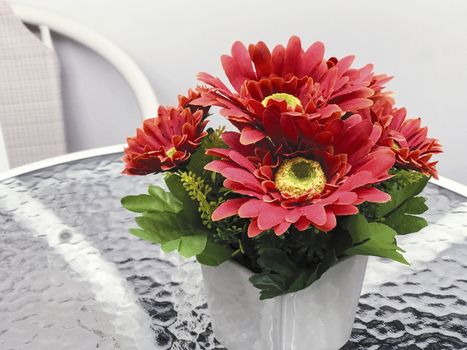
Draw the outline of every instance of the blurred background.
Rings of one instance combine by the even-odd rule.
[[[385,2],[371,0],[335,1],[303,1],[291,0],[283,2],[240,0],[233,1],[203,0],[197,1],[123,0],[14,0],[9,3],[28,5],[55,13],[77,21],[113,41],[133,59],[148,78],[161,104],[175,104],[177,96],[196,84],[195,76],[200,70],[223,77],[219,56],[229,52],[232,41],[239,40],[249,43],[262,40],[271,45],[286,43],[292,33],[300,36],[305,47],[317,40],[323,41],[327,48],[327,56],[357,55],[355,66],[374,63],[376,72],[391,74],[395,77],[388,85],[389,90],[394,90],[399,106],[406,106],[411,117],[421,116],[424,125],[429,125],[431,136],[441,139],[445,153],[438,157],[440,174],[467,185],[467,158],[465,154],[467,143],[467,117],[465,112],[467,71],[467,2],[463,0],[393,0]],[[55,34],[54,43],[61,62],[63,100],[69,151],[121,143],[134,133],[141,121],[135,99],[122,77],[100,57],[76,43]],[[215,125],[225,123],[219,116],[212,118]]]

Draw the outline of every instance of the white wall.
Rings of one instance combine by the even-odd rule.
[[[217,75],[222,75],[218,56],[228,52],[232,41],[239,39],[248,43],[263,40],[271,44],[283,42],[292,34],[300,35],[305,45],[318,39],[326,43],[329,55],[341,56],[350,53],[357,54],[357,65],[373,61],[378,72],[386,72],[396,77],[388,87],[396,92],[396,97],[400,105],[405,105],[412,116],[422,116],[424,123],[430,126],[430,135],[440,138],[446,153],[439,157],[441,174],[467,184],[467,116],[465,105],[467,101],[467,0],[395,0],[387,1],[361,0],[333,0],[319,1],[311,0],[267,1],[237,0],[233,1],[201,0],[14,0],[14,2],[32,5],[62,14],[86,24],[115,42],[134,58],[149,78],[162,104],[175,103],[177,94],[184,91],[195,83],[194,75],[199,71],[208,71]],[[115,100],[130,101],[123,89],[116,92]],[[125,114],[132,108],[119,108]],[[75,114],[80,112],[76,106]]]

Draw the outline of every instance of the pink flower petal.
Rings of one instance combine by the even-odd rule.
[[[302,51],[300,38],[296,36],[292,36],[289,40],[286,50],[285,54],[284,65],[282,69],[282,74],[285,75],[290,73],[295,74],[299,71],[301,63],[301,59]]]
[[[281,76],[284,63],[285,52],[285,48],[281,45],[276,45],[272,51],[272,59],[271,57],[272,65],[272,70],[276,75]]]
[[[196,105],[205,107],[210,106],[218,104],[217,103],[216,99],[207,95],[202,97],[197,98],[190,102],[191,105]]]
[[[231,167],[232,165],[229,161],[221,160],[215,160],[213,161],[212,161],[206,165],[205,165],[204,169],[207,170],[219,173],[221,173],[223,169],[228,168],[226,167]]]
[[[373,103],[370,99],[362,98],[354,98],[356,99],[349,100],[345,102],[339,104],[340,108],[345,111],[353,111],[370,107],[374,104]]]
[[[248,170],[253,173],[256,169],[256,168],[252,162],[248,160],[245,156],[236,151],[230,151],[229,155],[230,159],[239,165]]]
[[[230,168],[225,168],[220,172],[224,177],[232,181],[238,182],[251,189],[258,190],[256,191],[262,192],[261,182],[251,173],[246,170],[242,168],[236,168],[232,167]]]
[[[259,199],[263,198],[263,192],[259,192],[246,187],[242,184],[228,179],[225,179],[223,183],[224,187],[225,187],[239,194],[245,195],[258,198]]]
[[[341,185],[340,190],[343,191],[350,191],[358,187],[364,186],[370,183],[374,178],[373,174],[369,171],[360,171],[352,175]]]
[[[342,110],[338,107],[340,106],[333,104],[329,104],[331,105],[326,105],[325,107],[320,109],[319,112],[321,114],[321,118],[325,119],[330,117],[333,113],[341,112]]]
[[[345,215],[353,215],[358,213],[359,212],[358,208],[354,205],[332,205],[328,207],[326,207],[336,215],[340,215],[338,216]]]
[[[302,214],[310,221],[315,225],[320,226],[325,224],[326,220],[326,213],[323,206],[319,204],[314,204],[302,208]]]
[[[231,51],[232,57],[236,62],[240,70],[244,77],[244,78],[252,80],[252,79],[256,79],[256,75],[253,70],[252,63],[248,51],[244,45],[240,41],[236,41],[233,45]]]
[[[207,156],[208,155],[215,156],[219,157],[228,158],[230,152],[228,149],[220,148],[212,148],[206,151]]]
[[[358,198],[358,196],[356,193],[352,192],[341,192],[339,193],[338,194],[338,198],[336,202],[336,204],[345,205],[353,204]]]
[[[311,75],[314,68],[323,60],[325,49],[323,43],[318,41],[314,43],[308,48],[304,54],[303,59],[303,64],[302,68],[301,75]]]
[[[388,194],[374,187],[370,187],[366,188],[361,188],[357,190],[356,191],[356,192],[360,198],[366,201],[371,202],[380,203],[384,203],[390,200],[391,196]]]
[[[247,234],[249,238],[252,238],[257,236],[262,232],[264,232],[258,227],[257,222],[257,221],[258,220],[255,219],[251,220],[250,225],[249,223]]]
[[[328,232],[335,228],[336,224],[336,217],[333,212],[329,210],[329,212],[327,209],[326,214],[326,219],[325,224],[319,227],[319,229],[325,232]]]
[[[297,230],[302,231],[307,230],[310,225],[310,219],[309,221],[306,217],[302,216],[294,225],[297,229]]]
[[[242,85],[245,80],[245,77],[240,70],[236,61],[230,56],[226,55],[221,55],[221,61],[224,71],[228,78],[231,84],[236,91],[240,91]]]
[[[278,225],[274,227],[274,231],[277,236],[279,236],[285,233],[289,228],[291,224],[289,222],[283,221]]]
[[[249,155],[254,154],[254,145],[242,145],[240,142],[240,137],[241,137],[240,133],[236,132],[224,132],[222,136],[223,141],[232,149],[237,151],[244,155]]]
[[[268,207],[262,209],[259,214],[258,219],[258,227],[262,230],[266,230],[270,229],[284,221],[285,221],[286,210],[279,206],[271,204],[269,204]]]
[[[207,84],[225,91],[230,92],[230,91],[222,82],[219,78],[213,77],[213,76],[209,74],[204,72],[200,72],[197,76],[197,79]]]
[[[351,154],[357,150],[363,145],[367,143],[372,132],[373,128],[372,123],[368,120],[357,122],[355,121],[354,116],[345,121],[346,126],[350,124],[354,124],[344,130],[343,134],[340,135],[340,139],[335,141],[335,149],[337,153],[342,153]],[[361,118],[360,116],[357,117]]]
[[[256,200],[250,199],[241,206],[238,211],[238,215],[243,218],[255,218],[259,216],[260,212],[263,208],[262,205],[264,202],[260,200]]]
[[[294,223],[298,221],[302,215],[301,208],[298,207],[287,211],[285,218],[287,222]]]
[[[238,214],[238,210],[242,204],[243,204],[250,199],[244,198],[238,198],[236,199],[232,199],[228,200],[220,205],[213,213],[212,216],[212,220],[215,221],[221,220],[228,217]]]
[[[240,143],[244,145],[249,145],[257,142],[261,140],[267,136],[262,132],[258,130],[247,127],[246,127],[242,129],[240,139]]]
[[[389,170],[393,165],[395,161],[394,153],[388,148],[380,148],[363,158],[356,164],[354,166],[353,172],[357,172],[367,171],[372,173],[375,180],[382,176],[386,175]]]
[[[250,56],[255,66],[257,77],[258,78],[270,76],[272,67],[271,62],[271,54],[268,48],[264,42],[260,41],[255,45],[250,45],[249,50]]]

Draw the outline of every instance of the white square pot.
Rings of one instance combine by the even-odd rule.
[[[367,263],[367,256],[353,256],[342,260],[326,272],[320,279],[304,290],[267,300],[259,301],[259,291],[248,280],[253,273],[237,263],[229,261],[217,267],[202,266],[202,270],[210,315],[215,337],[229,350],[336,350],[343,346],[350,337],[361,291]]]

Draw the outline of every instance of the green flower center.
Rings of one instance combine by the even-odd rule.
[[[174,147],[170,148],[170,149],[166,151],[167,156],[170,158],[172,158],[175,152],[176,152],[176,148]]]
[[[319,162],[312,160],[310,160],[300,157],[285,160],[280,166],[275,176],[275,184],[277,189],[284,194],[296,198],[306,194],[312,196],[321,193],[325,186],[327,180],[323,170]]]
[[[262,104],[265,108],[267,105],[268,101],[272,99],[277,100],[282,100],[286,102],[288,106],[294,109],[297,105],[301,106],[301,101],[296,97],[290,94],[284,93],[275,93],[271,95],[270,95],[263,99]]]

